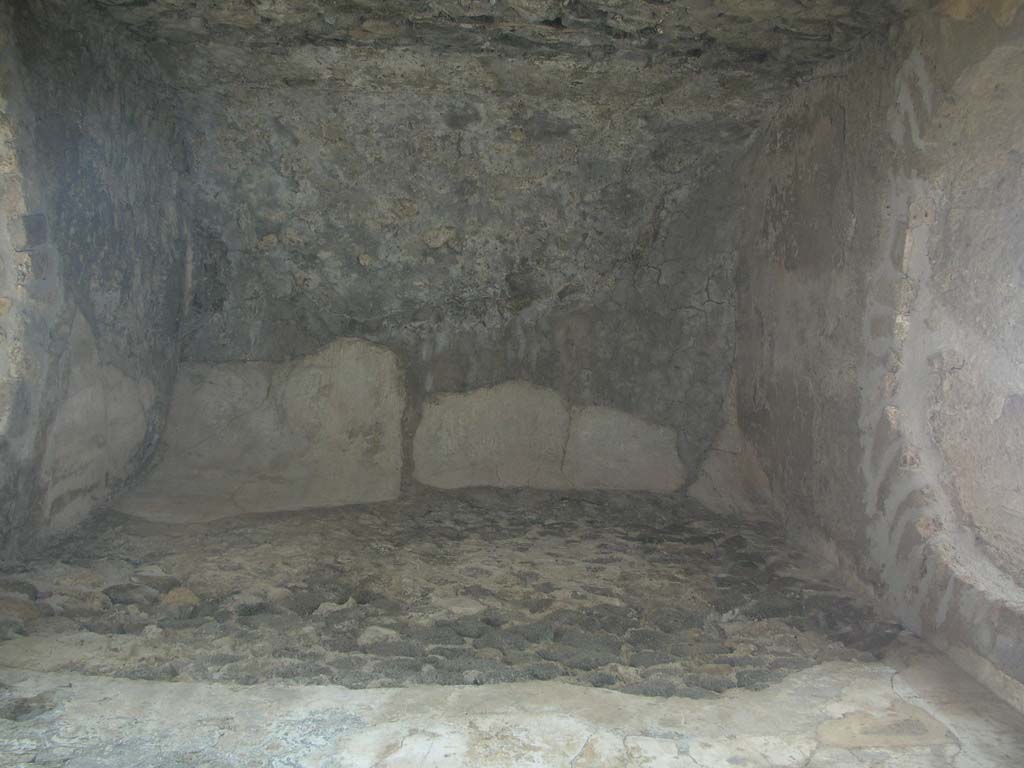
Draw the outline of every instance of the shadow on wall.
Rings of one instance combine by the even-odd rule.
[[[38,294],[41,287],[33,284],[33,250],[40,238],[40,220],[29,217],[22,189],[23,183],[15,145],[15,123],[9,107],[10,92],[0,92],[0,260],[0,410],[0,556],[6,554],[12,543],[20,512],[19,506],[25,502],[28,492],[25,480],[34,457],[35,445],[33,416],[39,409],[38,395],[26,380],[31,370],[40,371],[39,362],[32,358],[32,348],[23,344],[28,332],[25,326],[31,321],[32,299],[47,298]],[[0,55],[0,83],[9,82],[13,64],[8,55]],[[0,49],[9,51],[11,43],[9,27],[2,24],[7,20],[0,15]]]
[[[171,106],[162,90],[151,87],[157,71],[142,46],[99,20],[89,4],[0,3],[0,310],[0,556],[13,556],[50,533],[72,526],[132,478],[149,457],[161,426],[178,356],[178,336],[190,239],[182,181],[187,170]]]

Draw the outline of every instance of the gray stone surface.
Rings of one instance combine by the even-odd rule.
[[[422,483],[443,488],[474,486],[522,486],[538,488],[561,488],[567,486],[562,467],[569,430],[569,413],[558,393],[522,382],[509,382],[498,386],[463,394],[441,395],[426,405],[413,442],[414,477]]]
[[[142,765],[182,765],[326,768],[397,768],[401,766],[487,768],[606,768],[635,765],[657,768],[731,768],[738,765],[772,768],[955,768],[966,764],[983,768],[1004,768],[1024,760],[1020,720],[971,681],[944,667],[941,660],[924,649],[910,647],[886,664],[860,665],[835,663],[797,674],[766,691],[747,691],[710,700],[675,699],[645,700],[623,693],[545,682],[505,685],[353,691],[335,686],[229,686],[206,683],[172,683],[0,669],[0,760],[6,765],[124,768]]]
[[[601,0],[572,6],[553,0],[531,2],[476,0],[388,0],[371,6],[326,0],[290,0],[256,7],[244,0],[227,0],[214,6],[195,5],[187,0],[160,0],[142,3],[113,0],[103,2],[112,17],[134,29],[153,44],[180,45],[175,64],[197,50],[215,59],[217,45],[230,49],[248,43],[285,46],[318,45],[326,48],[381,49],[427,46],[439,53],[472,52],[512,59],[561,57],[590,64],[607,59],[648,63],[662,59],[674,61],[692,71],[725,79],[758,72],[768,87],[785,88],[788,80],[808,74],[813,63],[831,58],[865,34],[874,30],[906,8],[922,7],[920,3],[876,0],[851,7],[829,0],[795,4],[777,1],[728,0],[718,4],[687,0],[662,6],[635,0]]]
[[[98,20],[87,3],[58,8],[44,2],[5,3],[0,11],[0,331],[0,558],[11,556],[41,536],[74,523],[134,475],[155,447],[174,376],[190,242],[185,156],[174,108],[144,47],[124,31]]]
[[[660,697],[714,698],[736,688],[765,688],[809,666],[840,660],[868,662],[882,655],[900,631],[838,587],[806,557],[786,547],[779,524],[716,514],[672,496],[637,493],[485,489],[430,492],[389,502],[182,524],[176,498],[165,498],[161,509],[141,510],[147,519],[104,513],[12,574],[14,607],[18,625],[0,649],[0,664],[42,671],[65,669],[123,677],[185,681],[335,683],[352,687],[483,684],[554,679]]]
[[[386,349],[359,340],[339,339],[316,354],[281,363],[183,364],[178,374],[164,437],[157,459],[140,484],[117,500],[117,508],[138,513],[178,505],[171,513],[185,519],[385,500],[399,495],[402,463],[401,421],[404,407],[403,381],[394,355]]]
[[[84,317],[78,313],[72,321],[68,353],[69,376],[64,398],[58,405],[46,437],[47,447],[40,470],[40,482],[45,494],[41,505],[52,511],[47,526],[52,530],[66,529],[80,522],[100,502],[105,501],[110,489],[119,485],[127,478],[135,454],[146,439],[147,421],[154,408],[155,388],[146,377],[130,378],[113,365],[104,365],[99,362],[96,341]]]
[[[844,66],[821,72],[829,80],[797,92],[752,151],[744,174],[751,182],[741,246],[737,366],[739,423],[764,466],[778,512],[817,549],[837,560],[909,626],[927,636],[1019,708],[1024,708],[1024,666],[1018,650],[1024,643],[1024,591],[1021,587],[1021,468],[1024,463],[1017,404],[1021,397],[1020,196],[1024,177],[1019,130],[1024,97],[1018,72],[1024,47],[1024,16],[1017,3],[948,3],[911,23],[885,46],[868,46]]]
[[[936,150],[929,159],[935,173],[937,220],[929,231],[930,273],[921,278],[931,296],[928,362],[933,375],[929,391],[930,425],[965,519],[977,534],[986,552],[1024,587],[1024,339],[1021,332],[1024,304],[1024,167],[1024,82],[1014,74],[1024,70],[1024,38],[1002,46],[964,71],[953,84],[950,100],[937,110]]]
[[[580,488],[643,490],[666,493],[678,490],[685,480],[686,470],[678,458],[676,432],[670,428],[651,424],[626,413],[603,407],[572,408],[568,440],[566,444],[563,471],[573,487]]]
[[[443,394],[426,403],[413,442],[414,477],[422,483],[443,488],[474,486],[641,490],[671,492],[680,489],[687,473],[678,456],[676,433],[671,428],[655,425],[623,412],[601,407],[568,407],[556,392],[522,382],[508,382],[498,386],[462,394]]]

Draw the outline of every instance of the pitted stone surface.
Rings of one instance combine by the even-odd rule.
[[[248,684],[273,680],[361,687],[483,684],[535,680],[559,680],[656,697],[715,698],[735,688],[765,688],[796,671],[829,661],[869,661],[881,654],[900,630],[874,616],[788,548],[772,525],[714,516],[674,497],[617,493],[551,493],[492,490],[434,493],[383,504],[311,512],[239,517],[203,525],[164,525],[109,513],[11,578],[36,588],[36,596],[14,595],[38,615],[22,614],[8,623],[0,654],[7,664],[28,669],[67,670],[137,679],[230,681]]]

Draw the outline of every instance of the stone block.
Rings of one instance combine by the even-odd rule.
[[[569,414],[560,396],[553,391],[522,382],[513,381],[463,394],[443,394],[425,406],[422,419],[414,439],[413,456],[415,477],[423,483],[443,488],[474,486],[523,486],[554,489],[567,487],[560,468],[569,430]]]
[[[608,408],[595,406],[573,409],[570,434],[563,465],[564,474],[575,488],[643,490],[668,493],[676,490],[684,483],[685,471],[676,451],[676,432],[671,428],[652,424],[624,412]]]
[[[335,341],[316,354],[283,363],[246,362],[182,364],[176,384],[159,462],[138,488],[118,501],[124,511],[162,519],[201,519],[242,513],[283,510],[385,500],[398,496],[401,477],[401,421],[404,405],[403,385],[395,356],[384,348],[358,340],[346,339]]]
[[[595,406],[568,408],[558,393],[523,382],[514,381],[461,394],[443,394],[427,404],[414,439],[414,477],[425,484],[445,488],[473,486],[520,486],[549,489],[592,488],[671,492],[682,486],[686,471],[676,452],[676,433],[671,428],[655,425],[621,411]]]

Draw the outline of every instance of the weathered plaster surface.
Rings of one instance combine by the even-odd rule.
[[[139,45],[95,18],[84,5],[57,12],[46,3],[28,2],[3,7],[0,91],[0,159],[3,176],[0,299],[4,359],[0,367],[0,456],[0,556],[8,555],[43,534],[74,523],[132,476],[155,446],[178,356],[178,329],[184,300],[189,232],[184,215],[184,151],[170,107],[154,80],[158,74]]]
[[[509,382],[498,386],[463,394],[443,394],[425,406],[422,420],[415,435],[413,453],[415,477],[425,484],[448,488],[479,485],[555,488],[566,486],[561,469],[569,428],[569,413],[557,392],[523,382]]]
[[[676,433],[669,428],[651,424],[622,411],[596,406],[571,409],[570,427],[563,466],[564,473],[574,487],[584,488],[640,490],[667,493],[680,489],[687,472],[676,453]]]
[[[1020,583],[1020,469],[1024,462],[1016,404],[1021,397],[1020,260],[1022,167],[1019,128],[1024,97],[1017,74],[1024,37],[1024,21],[1000,6],[996,14],[982,7],[962,21],[939,13],[917,19],[883,47],[868,47],[849,66],[821,73],[829,83],[800,91],[765,134],[749,163],[753,181],[739,274],[738,391],[739,422],[767,472],[777,508],[801,534],[816,540],[875,590],[905,624],[936,642],[1017,706],[1024,706],[1024,595]]]
[[[40,470],[40,485],[44,489],[43,508],[52,510],[47,526],[53,530],[67,528],[81,521],[108,489],[125,481],[136,453],[146,438],[148,416],[153,412],[155,393],[154,385],[146,377],[130,378],[115,366],[100,364],[96,340],[84,317],[77,313],[73,320],[67,355],[69,374],[63,400],[59,403],[46,435],[47,447]]]
[[[929,299],[932,304],[930,335],[931,396],[930,425],[964,517],[992,559],[1024,586],[1024,207],[1024,77],[1024,40],[998,47],[958,77],[952,88],[952,103],[941,105],[935,118],[938,125],[929,162],[936,170],[933,185],[938,218],[930,231]]]
[[[422,483],[443,488],[474,486],[644,490],[668,493],[679,489],[687,475],[676,451],[676,434],[670,428],[654,425],[627,413],[603,407],[568,407],[557,392],[523,382],[508,382],[498,386],[462,394],[443,394],[427,403],[413,442],[414,477]]]
[[[155,506],[165,509],[170,501],[193,513],[215,516],[385,500],[399,495],[402,464],[401,421],[405,402],[403,380],[394,355],[387,349],[358,340],[341,339],[315,354],[284,363],[185,363],[178,374],[163,439],[155,465],[140,484],[117,501],[118,508],[141,514]]]

